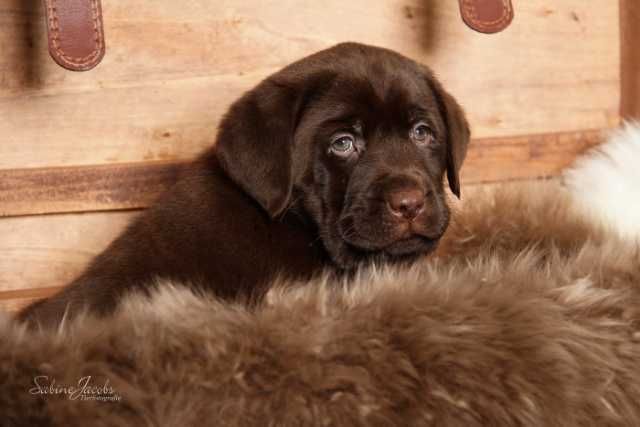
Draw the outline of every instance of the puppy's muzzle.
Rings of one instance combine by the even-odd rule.
[[[388,192],[385,196],[387,206],[393,217],[394,217],[402,221],[412,221],[422,213],[425,209],[426,197],[425,191],[417,187],[411,188],[411,187],[392,192]]]
[[[422,218],[426,215],[428,216],[433,208],[435,203],[433,192],[426,179],[418,176],[406,175],[396,175],[391,177],[387,177],[384,182],[380,183],[382,190],[382,197],[386,204],[387,218],[401,226],[411,223]]]

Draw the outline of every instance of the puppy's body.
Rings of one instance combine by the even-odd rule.
[[[309,56],[266,79],[234,103],[221,123],[216,146],[194,163],[177,185],[128,228],[78,279],[56,296],[27,308],[20,317],[45,325],[56,325],[66,312],[71,316],[83,307],[102,313],[111,312],[124,292],[150,287],[156,277],[174,278],[210,290],[224,298],[259,299],[275,275],[299,279],[310,277],[327,266],[341,273],[368,261],[405,262],[432,251],[449,223],[449,211],[445,201],[443,181],[445,172],[453,193],[459,194],[458,173],[465,155],[470,133],[462,110],[426,68],[392,51],[348,42]]]
[[[177,278],[203,289],[208,287],[222,298],[259,298],[265,285],[278,274],[301,278],[310,277],[328,262],[312,226],[304,223],[294,211],[274,222],[245,193],[232,183],[220,167],[214,153],[208,153],[186,171],[184,177],[153,206],[143,213],[101,254],[95,258],[83,274],[57,295],[34,304],[22,313],[23,319],[35,316],[42,325],[56,325],[64,315],[73,316],[81,307],[104,314],[111,312],[123,294],[133,290],[142,290],[151,285],[156,277]]]

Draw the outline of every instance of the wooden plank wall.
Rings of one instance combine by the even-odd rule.
[[[640,11],[640,1],[636,0],[621,0],[620,5],[621,47],[621,117],[625,119],[640,120]]]
[[[107,53],[103,63],[89,73],[72,73],[61,69],[48,58],[42,6],[40,0],[5,0],[0,5],[0,217],[0,304],[12,309],[67,282],[122,229],[138,208],[143,208],[174,179],[178,167],[213,142],[218,121],[229,104],[257,81],[297,58],[342,41],[352,40],[393,48],[429,65],[468,111],[474,139],[462,177],[468,183],[554,175],[578,153],[602,140],[602,131],[620,123],[620,60],[619,3],[611,0],[515,1],[516,19],[506,31],[495,35],[481,35],[463,26],[454,0],[327,0],[320,2],[297,0],[199,0],[138,2],[103,0]]]

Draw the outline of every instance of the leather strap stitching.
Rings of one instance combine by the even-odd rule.
[[[92,22],[94,30],[94,50],[89,54],[83,57],[74,57],[64,52],[59,42],[60,37],[56,4],[56,0],[46,0],[49,11],[49,25],[52,32],[51,40],[54,49],[61,61],[70,66],[88,66],[101,52],[103,43],[103,39],[99,23],[98,5],[96,0],[91,0],[92,14]]]

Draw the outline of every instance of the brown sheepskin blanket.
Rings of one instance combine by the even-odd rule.
[[[250,310],[195,294],[178,286],[164,284],[151,300],[133,294],[112,318],[99,320],[84,316],[53,334],[28,332],[7,317],[0,318],[0,425],[119,426],[389,426],[437,425],[458,426],[640,426],[640,248],[581,218],[558,186],[532,188],[504,187],[468,195],[437,254],[405,270],[374,268],[362,270],[352,282],[338,283],[322,277],[311,283],[279,283],[269,294],[263,306]]]

